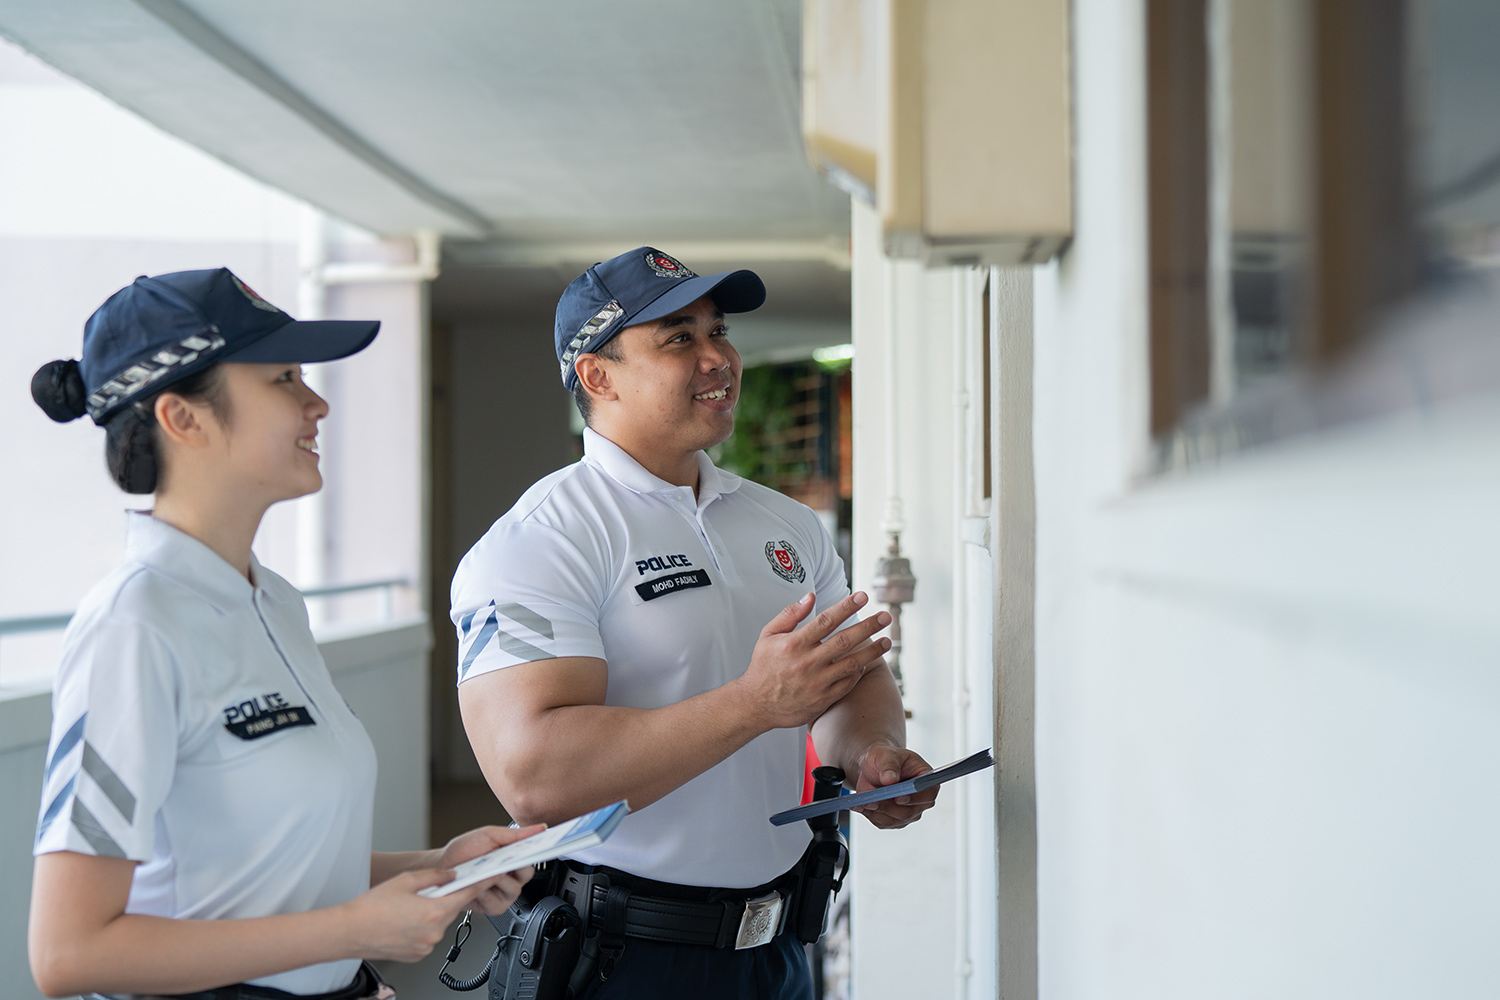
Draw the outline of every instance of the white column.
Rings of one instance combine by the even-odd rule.
[[[328,257],[327,219],[320,210],[304,205],[300,222],[298,249],[298,320],[320,320],[327,317],[327,286],[323,276]],[[297,516],[297,585],[304,589],[327,583],[327,555],[326,494],[321,490],[298,501]],[[323,396],[327,390],[322,366],[314,365],[304,369],[304,379],[309,388]],[[315,600],[309,604],[310,620],[314,626],[322,624],[326,616],[323,600]],[[326,438],[319,443],[320,453],[328,446]]]

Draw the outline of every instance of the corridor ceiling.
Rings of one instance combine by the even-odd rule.
[[[807,167],[798,133],[800,0],[191,0],[0,0],[0,33],[120,104],[247,173],[379,234],[400,234],[431,227],[463,242],[449,243],[460,263],[538,265],[583,260],[644,242],[695,249],[697,258],[801,262],[847,285],[848,201]]]

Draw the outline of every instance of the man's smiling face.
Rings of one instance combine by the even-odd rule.
[[[661,319],[625,328],[617,336],[621,361],[607,361],[610,383],[618,397],[607,419],[616,432],[651,450],[684,454],[699,451],[724,441],[732,433],[742,367],[741,357],[729,341],[723,313],[710,297],[706,296]]]

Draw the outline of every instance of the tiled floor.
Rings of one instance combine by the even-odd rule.
[[[432,845],[442,844],[458,833],[486,824],[507,825],[510,819],[484,783],[435,784],[432,790],[430,824]],[[400,1000],[484,1000],[488,995],[487,986],[473,992],[459,993],[451,991],[438,982],[437,976],[452,940],[451,936],[423,961],[415,964],[378,963],[381,973],[396,991]],[[492,952],[496,938],[495,932],[483,915],[475,914],[472,933],[450,973],[460,979],[472,977],[482,970]]]

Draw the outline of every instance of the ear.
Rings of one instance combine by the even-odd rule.
[[[208,412],[207,407],[190,402],[182,396],[169,392],[163,392],[157,399],[154,406],[154,413],[159,427],[166,440],[187,447],[201,447],[209,442]]]
[[[575,361],[575,369],[579,382],[593,400],[618,400],[618,394],[612,385],[607,360],[591,353],[578,355]]]

